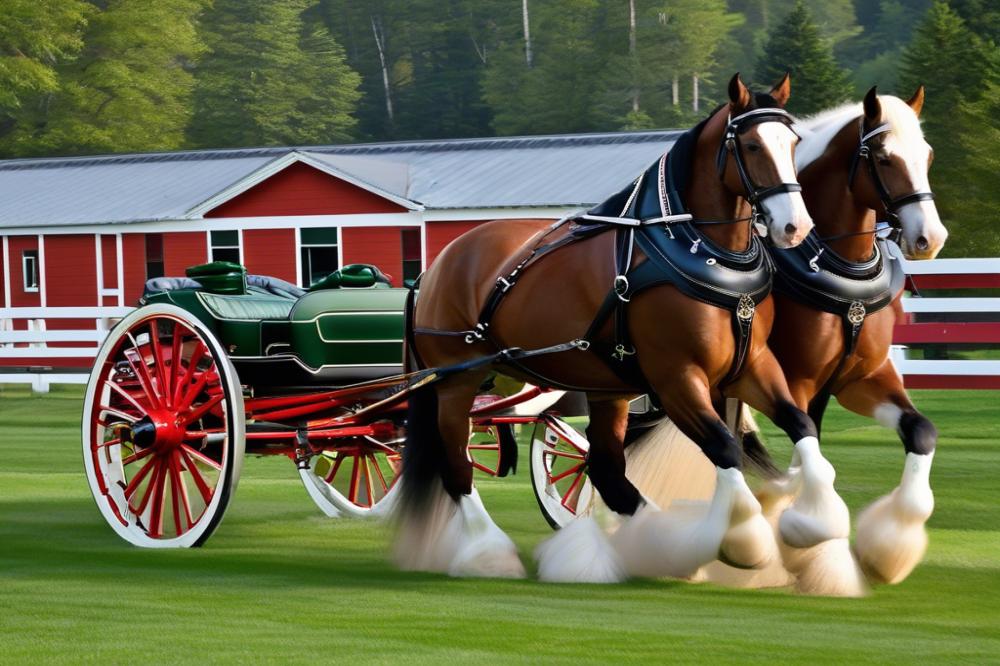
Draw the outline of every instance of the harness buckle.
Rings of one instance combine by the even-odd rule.
[[[615,350],[612,355],[615,358],[619,361],[623,361],[625,356],[630,356],[635,355],[635,351],[633,347],[631,351],[626,349],[623,344],[618,344],[615,348]]]
[[[820,269],[818,265],[818,260],[825,250],[825,247],[819,249],[819,251],[814,257],[809,260],[808,264],[811,270],[818,273]]]
[[[513,286],[513,282],[502,276],[497,279],[496,285],[501,288],[501,293],[505,293]]]
[[[588,340],[584,339],[578,339],[574,340],[572,344],[579,350],[586,351],[590,348],[591,344]]]
[[[626,297],[630,286],[628,279],[625,275],[617,275],[614,280],[613,288],[617,297],[623,302],[627,303],[631,300]]]
[[[464,341],[468,344],[473,344],[477,342],[485,340],[485,334],[488,324],[481,323],[477,323],[473,329],[465,336]]]
[[[693,254],[697,254],[698,250],[699,250],[699,246],[703,239],[699,238],[695,239],[689,251]]]

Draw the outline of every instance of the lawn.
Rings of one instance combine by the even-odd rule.
[[[937,499],[927,559],[903,585],[877,588],[870,597],[857,600],[801,597],[785,590],[741,591],[672,581],[642,580],[614,586],[567,586],[525,581],[464,580],[397,572],[386,562],[387,534],[380,524],[324,518],[312,505],[287,459],[249,459],[227,519],[203,549],[161,552],[139,550],[121,543],[98,514],[83,475],[78,430],[81,390],[60,387],[47,397],[33,397],[20,388],[0,387],[0,662],[254,662],[261,661],[410,662],[698,662],[1000,662],[1000,396],[994,392],[915,392],[916,400],[943,433],[932,479]],[[893,434],[833,407],[824,426],[824,449],[839,471],[838,487],[854,512],[897,483],[903,454]],[[521,473],[510,479],[480,479],[481,494],[499,524],[512,535],[527,562],[533,547],[549,532],[528,486],[527,459],[523,455]],[[787,460],[788,446],[767,430],[778,458]]]

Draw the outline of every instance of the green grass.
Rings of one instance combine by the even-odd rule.
[[[996,662],[1000,654],[1000,396],[989,392],[915,392],[917,401],[943,433],[932,479],[938,499],[927,560],[900,586],[877,588],[869,598],[856,600],[801,597],[787,591],[740,591],[669,581],[638,581],[614,586],[565,586],[526,581],[453,580],[443,576],[399,573],[386,563],[387,534],[379,524],[323,518],[310,502],[287,459],[249,459],[228,517],[203,549],[161,552],[141,550],[122,544],[99,516],[84,478],[77,429],[81,391],[63,388],[46,397],[32,397],[21,389],[0,387],[0,662],[255,662],[259,661],[414,662],[665,662]],[[893,434],[833,407],[825,425],[824,448],[839,471],[838,486],[854,511],[894,486],[901,469],[901,449]],[[521,473],[512,479],[480,479],[481,494],[499,524],[513,536],[525,558],[549,530],[535,507],[523,456]],[[788,446],[768,429],[777,457],[787,461]]]

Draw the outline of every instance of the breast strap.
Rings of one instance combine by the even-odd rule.
[[[813,308],[836,315],[842,319],[846,343],[842,357],[846,359],[854,351],[866,318],[889,305],[904,287],[905,276],[898,248],[891,241],[879,239],[875,243],[873,256],[865,262],[849,262],[838,256],[813,230],[802,245],[789,249],[768,248],[777,270],[774,290]]]

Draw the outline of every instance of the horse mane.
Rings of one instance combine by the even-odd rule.
[[[832,140],[849,122],[854,121],[863,114],[862,103],[847,103],[799,120],[795,125],[795,129],[803,139],[796,149],[796,169],[802,170],[822,155]],[[904,145],[923,140],[923,134],[919,119],[906,102],[897,97],[889,95],[879,95],[878,99],[881,105],[883,120],[889,124],[892,130],[892,137]]]

